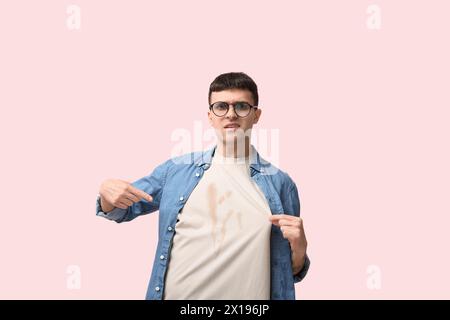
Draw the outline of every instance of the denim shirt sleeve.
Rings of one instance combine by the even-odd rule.
[[[138,216],[150,213],[159,210],[160,203],[167,174],[169,167],[169,160],[155,168],[151,174],[132,183],[133,186],[149,194],[153,197],[153,201],[150,202],[146,200],[142,199],[126,209],[116,208],[107,213],[104,213],[100,204],[100,196],[97,197],[96,211],[96,215],[112,220],[118,223],[132,220]]]
[[[300,271],[300,272],[295,275],[294,276],[294,283],[297,283],[301,281],[306,275],[309,269],[310,263],[310,261],[308,255],[306,255],[305,260],[305,262],[303,267]]]
[[[300,216],[300,203],[298,191],[296,184],[290,179],[291,183],[289,188],[289,192],[287,194],[286,204],[285,208],[290,211],[288,213],[292,214],[298,217]],[[306,275],[309,269],[310,265],[310,260],[307,254],[306,256],[304,265],[300,272],[294,275],[294,283],[300,282]]]

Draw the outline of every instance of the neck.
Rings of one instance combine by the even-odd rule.
[[[224,157],[232,157],[236,158],[249,157],[251,148],[250,142],[250,138],[245,136],[245,140],[240,140],[234,139],[234,141],[225,141],[225,140],[220,143],[218,143],[217,147],[216,152],[218,152]]]

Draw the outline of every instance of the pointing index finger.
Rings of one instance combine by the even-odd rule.
[[[154,200],[153,199],[152,196],[141,190],[131,185],[130,184],[130,189],[129,191],[141,199],[144,199],[150,202]]]

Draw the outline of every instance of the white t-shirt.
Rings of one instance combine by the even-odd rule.
[[[206,171],[178,216],[165,282],[164,299],[270,299],[270,238],[271,224],[268,218],[271,212],[265,196],[250,176],[249,158],[226,158],[216,152],[212,160],[211,167]]]

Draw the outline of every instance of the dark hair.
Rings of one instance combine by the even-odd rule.
[[[258,95],[257,86],[253,79],[246,74],[242,72],[232,72],[226,73],[217,76],[211,84],[209,89],[208,100],[209,104],[210,102],[212,92],[217,92],[225,90],[234,89],[238,89],[247,90],[251,92],[254,101],[254,105],[258,106],[259,99]]]

